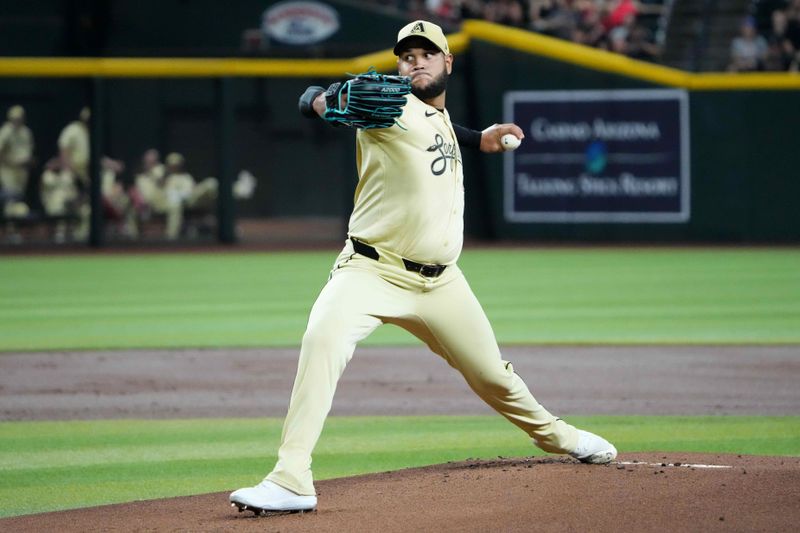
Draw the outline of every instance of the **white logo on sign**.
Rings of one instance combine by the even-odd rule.
[[[328,5],[319,2],[309,1],[290,1],[277,3],[265,11],[262,18],[262,30],[268,37],[284,43],[295,45],[305,45],[317,43],[326,39],[338,31],[340,26],[338,13]]]

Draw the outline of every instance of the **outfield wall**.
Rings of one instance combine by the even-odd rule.
[[[795,241],[800,239],[800,215],[795,205],[800,193],[800,156],[796,131],[800,121],[800,90],[742,90],[725,88],[713,90],[688,90],[691,188],[689,218],[684,222],[660,224],[648,223],[516,223],[508,220],[503,211],[503,162],[489,157],[481,161],[488,185],[490,216],[487,220],[489,235],[499,238],[561,240],[598,240],[715,241],[730,242]],[[475,74],[471,79],[475,86],[474,124],[488,124],[503,116],[503,94],[512,91],[551,91],[657,89],[664,85],[605,71],[586,68],[549,58],[512,50],[473,38],[468,59]]]
[[[622,242],[627,241],[695,242],[799,242],[800,220],[793,205],[800,194],[800,157],[793,127],[800,123],[800,76],[786,73],[744,75],[687,73],[483,22],[469,21],[461,33],[449,36],[456,59],[448,94],[448,108],[454,121],[479,129],[504,119],[504,99],[509,91],[549,91],[567,95],[577,91],[684,90],[688,107],[688,211],[681,219],[662,222],[510,221],[504,209],[504,158],[466,152],[467,232],[474,237],[552,241]],[[149,147],[185,153],[188,170],[197,177],[227,174],[229,179],[240,167],[250,169],[260,181],[254,199],[235,205],[237,215],[250,217],[337,216],[346,221],[355,182],[353,134],[297,117],[297,97],[308,84],[326,85],[343,73],[365,71],[369,66],[392,72],[395,58],[388,50],[349,59],[292,60],[80,59],[28,59],[0,58],[1,103],[23,103],[36,138],[40,164],[55,153],[56,135],[84,103],[103,101],[102,152],[129,163],[128,183],[141,153]],[[220,101],[230,108],[228,132],[220,133]],[[28,192],[35,196],[36,169]]]

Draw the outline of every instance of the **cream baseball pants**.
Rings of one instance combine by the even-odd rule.
[[[267,479],[300,495],[315,495],[311,465],[311,456],[331,407],[337,383],[359,342],[384,323],[398,325],[416,336],[463,375],[471,389],[494,409],[528,434],[541,449],[554,453],[567,453],[576,449],[578,436],[575,428],[551,414],[538,403],[510,363],[503,361],[488,319],[457,265],[449,266],[438,278],[428,278],[403,269],[401,259],[381,251],[381,259],[377,261],[354,253],[350,241],[337,260],[330,278],[314,304],[303,339],[296,377],[283,429],[277,464]]]

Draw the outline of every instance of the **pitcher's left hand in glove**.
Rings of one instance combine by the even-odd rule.
[[[357,75],[348,80],[332,84],[325,92],[326,108],[323,118],[334,126],[348,126],[362,129],[391,127],[402,113],[402,108],[406,103],[406,95],[411,92],[410,77],[380,74],[371,69],[369,72]],[[300,99],[299,107],[302,114],[309,117],[316,117],[312,104],[322,91],[320,87],[309,87]]]

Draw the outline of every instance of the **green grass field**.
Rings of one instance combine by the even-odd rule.
[[[521,249],[466,251],[460,263],[489,316],[500,343],[800,343],[800,249]],[[191,254],[2,258],[0,271],[0,351],[298,345],[313,300],[325,282],[336,251],[324,252],[201,255]],[[280,431],[280,420],[125,421],[0,422],[0,517],[129,500],[228,490],[257,482],[273,464]],[[499,417],[331,418],[314,457],[317,479],[459,460],[469,457],[524,456],[536,453],[524,435]],[[627,417],[574,417],[570,421],[608,436],[624,452],[656,450],[800,456],[800,417]],[[400,329],[386,327],[369,339],[370,344],[409,344],[418,342]]]
[[[273,465],[282,422],[276,419],[212,419],[200,420],[45,422],[8,422],[0,425],[0,517],[117,502],[229,490],[257,483]],[[477,458],[516,457],[541,454],[522,433],[499,416],[451,417],[362,417],[330,418],[315,454],[315,476],[321,479]],[[628,417],[571,417],[569,421],[612,438],[621,451],[661,451],[716,452],[768,455],[800,455],[800,417]]]
[[[500,343],[800,343],[800,249],[715,249],[521,250],[478,250],[465,252],[461,265],[494,326]],[[0,351],[157,347],[280,346],[298,345],[313,301],[325,282],[336,251],[322,252],[198,255],[94,256],[30,258],[11,257],[0,262]],[[373,344],[407,344],[418,342],[399,328],[382,328],[366,342]]]

